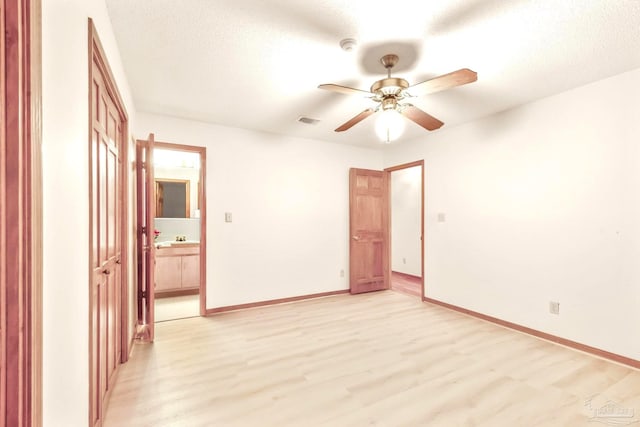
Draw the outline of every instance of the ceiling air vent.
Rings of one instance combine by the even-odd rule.
[[[315,119],[308,117],[304,116],[300,116],[297,120],[297,121],[305,124],[314,125],[316,124],[321,121],[319,119]]]

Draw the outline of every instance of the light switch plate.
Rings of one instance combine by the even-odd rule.
[[[230,212],[225,212],[225,222],[230,223],[232,222],[232,213]]]

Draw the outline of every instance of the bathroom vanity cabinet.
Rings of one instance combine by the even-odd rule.
[[[197,293],[200,285],[200,253],[199,244],[188,244],[179,246],[161,247],[156,250],[155,294],[160,297],[165,293],[175,294],[178,293]]]

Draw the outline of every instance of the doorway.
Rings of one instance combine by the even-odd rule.
[[[424,170],[423,160],[402,165],[384,170],[389,174],[390,244],[390,289],[414,297],[422,299],[424,295],[423,276],[424,255],[423,250],[423,219],[424,205],[423,200]]]
[[[154,162],[155,214],[154,229],[156,248],[155,281],[155,309],[154,322],[160,322],[200,316],[200,278],[201,206],[200,183],[201,157],[199,152],[162,148],[157,143],[153,154]]]
[[[424,161],[422,160],[388,168],[383,171],[351,168],[349,174],[349,239],[350,293],[355,294],[390,289],[424,299]],[[395,214],[392,205],[394,195],[396,200]],[[396,224],[394,233],[393,227],[394,219]],[[395,239],[395,246],[391,243]],[[394,186],[392,180],[396,181]]]
[[[206,299],[206,267],[206,203],[205,199],[206,165],[206,151],[204,147],[189,146],[155,141],[151,134],[149,141],[138,141],[140,148],[146,147],[149,152],[140,159],[139,170],[148,169],[147,174],[139,174],[137,202],[138,208],[138,237],[149,235],[148,239],[139,239],[139,254],[145,254],[149,259],[139,257],[139,292],[138,296],[139,320],[139,330],[149,330],[140,338],[153,341],[155,323],[205,315]],[[151,243],[148,250],[145,241]]]

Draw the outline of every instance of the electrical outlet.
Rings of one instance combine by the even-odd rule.
[[[549,312],[552,314],[559,315],[560,304],[559,302],[551,301],[549,303]]]
[[[406,264],[406,258],[402,258],[403,264]]]
[[[341,269],[340,272],[340,277],[344,277],[345,276],[345,272],[344,269]]]

